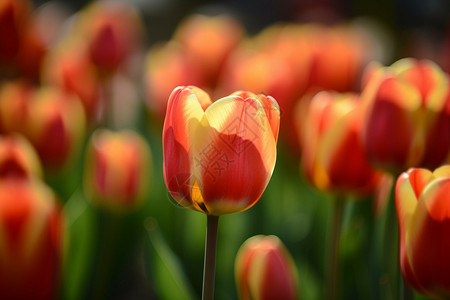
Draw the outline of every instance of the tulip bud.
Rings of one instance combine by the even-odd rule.
[[[252,299],[257,300],[282,299],[288,300],[293,299],[298,299],[298,288],[297,284],[298,278],[296,267],[291,256],[278,237],[274,236],[265,236],[259,235],[248,239],[241,247],[237,254],[235,262],[235,276],[239,294],[241,300],[248,300]]]
[[[88,46],[91,58],[95,65],[102,70],[108,73],[114,71],[132,55],[137,50],[140,43],[142,26],[137,13],[133,7],[123,2],[98,2],[88,7],[82,14],[80,25],[80,32]]]
[[[220,99],[213,103],[207,93],[197,87],[177,87],[172,93],[169,99],[163,131],[163,153],[164,177],[167,189],[173,198],[183,206],[206,214],[218,216],[224,214],[235,213],[248,209],[258,201],[267,185],[275,166],[277,141],[280,116],[278,106],[273,97],[243,92]]]
[[[25,299],[47,300],[56,298],[60,281],[62,259],[63,225],[62,215],[54,194],[47,186],[36,180],[27,181],[11,179],[0,180],[0,299],[18,300]]]
[[[366,76],[367,80],[362,96],[365,102],[366,110],[362,134],[364,147],[371,161],[381,168],[396,174],[410,167],[423,167],[434,168],[440,165],[446,158],[450,144],[450,90],[448,86],[448,78],[439,67],[430,61],[420,61],[412,59],[403,59],[386,68],[370,66],[370,74]]]
[[[308,114],[304,124],[303,141],[303,148],[302,165],[306,174],[314,185],[320,189],[338,192],[364,194],[370,193],[375,187],[380,177],[379,173],[371,166],[365,153],[360,138],[360,132],[362,124],[362,116],[361,103],[355,94],[342,94],[327,92],[319,92],[311,102]]]
[[[31,144],[22,136],[15,134],[16,135],[4,136],[0,136],[0,179],[5,178],[28,178],[35,177],[42,178],[42,169],[39,158]]]
[[[79,155],[84,137],[86,124],[85,115],[81,103],[75,96],[64,93],[59,88],[42,88],[36,92],[30,111],[30,118],[27,123],[27,135],[32,143],[35,147],[44,165],[53,169],[61,169],[73,163],[75,158]]]
[[[122,131],[117,133],[106,130],[97,130],[93,135],[89,144],[86,157],[84,181],[84,189],[89,199],[99,206],[112,211],[123,212],[127,212],[137,208],[143,203],[148,195],[151,172],[151,152],[149,146],[141,136],[132,131]]]
[[[42,78],[45,83],[57,85],[68,93],[74,93],[81,101],[88,119],[92,121],[96,116],[100,92],[100,85],[98,75],[95,66],[91,61],[85,48],[73,42],[68,41],[60,45],[50,53],[44,62],[42,72]]]
[[[434,298],[446,299],[450,297],[450,260],[448,254],[450,250],[450,241],[448,237],[450,233],[450,166],[443,166],[432,172],[426,169],[411,169],[401,174],[397,180],[395,194],[399,225],[400,251],[400,265],[403,277],[406,283],[415,290]]]

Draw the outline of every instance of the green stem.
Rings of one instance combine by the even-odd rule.
[[[387,291],[387,295],[384,295],[389,299],[401,299],[401,284],[402,280],[399,268],[399,239],[398,224],[395,205],[395,180],[394,182],[388,200],[384,233],[384,243],[383,264],[385,265],[384,272],[383,281],[386,285]]]
[[[202,300],[214,300],[214,287],[215,275],[216,259],[217,237],[218,221],[219,217],[217,216],[207,215],[207,227],[205,245],[204,267],[203,274],[203,279]]]
[[[333,217],[330,230],[331,230],[332,236],[330,251],[329,265],[328,294],[328,299],[333,300],[337,298],[337,285],[338,263],[340,241],[341,227],[342,227],[343,211],[345,200],[342,196],[338,196],[335,200],[334,204],[333,213]]]

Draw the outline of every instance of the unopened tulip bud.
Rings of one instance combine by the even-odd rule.
[[[62,252],[63,238],[63,221],[60,209],[54,194],[47,186],[37,180],[2,179],[0,183],[0,299],[17,300],[29,299],[42,300],[56,299],[61,279]]]
[[[86,159],[84,181],[84,188],[87,195],[90,200],[99,206],[111,211],[122,212],[128,212],[137,208],[142,205],[148,195],[152,165],[150,148],[144,139],[139,135],[132,131],[126,131],[114,132],[107,130],[97,130],[93,135],[88,147]]]
[[[128,2],[98,2],[88,7],[82,14],[80,25],[80,33],[87,44],[91,58],[95,65],[102,70],[108,73],[114,71],[137,51],[140,43],[142,27],[141,21],[137,13],[133,7],[126,4]]]
[[[30,118],[27,124],[27,136],[35,147],[44,165],[53,169],[61,169],[73,163],[75,158],[80,154],[81,148],[85,133],[86,121],[84,110],[78,98],[73,95],[67,94],[58,88],[48,88],[40,88],[36,93],[30,109]]]
[[[241,300],[273,300],[277,299],[290,300],[298,299],[298,277],[296,267],[291,256],[278,237],[274,236],[266,236],[258,235],[249,239],[242,245],[237,254],[235,262],[235,271],[236,283]]]

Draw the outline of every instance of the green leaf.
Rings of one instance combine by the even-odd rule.
[[[148,234],[150,247],[150,259],[149,270],[153,281],[152,284],[155,288],[160,299],[184,299],[189,300],[198,298],[194,293],[192,288],[188,282],[180,263],[174,252],[172,251],[161,233],[156,220],[152,218],[148,218],[145,222],[145,227]]]
[[[69,229],[69,234],[66,243],[64,275],[63,298],[69,300],[82,299],[87,288],[89,267],[90,267],[92,258],[95,232],[95,228],[94,224],[95,218],[93,211],[87,204],[80,190],[77,190],[67,203],[64,208]]]

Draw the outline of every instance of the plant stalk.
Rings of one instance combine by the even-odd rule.
[[[205,245],[204,267],[203,274],[202,300],[213,300],[214,298],[215,270],[216,266],[216,256],[217,240],[218,222],[219,216],[207,215],[207,225]]]

